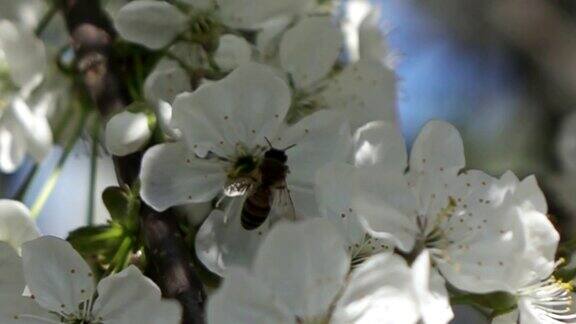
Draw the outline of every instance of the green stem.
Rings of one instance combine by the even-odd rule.
[[[128,263],[128,257],[132,247],[132,239],[128,236],[124,238],[111,262],[110,267],[107,274],[108,275],[119,272],[125,268]]]
[[[76,129],[73,137],[68,141],[60,158],[58,161],[56,166],[53,170],[48,179],[44,184],[39,194],[32,205],[31,210],[31,215],[33,219],[37,219],[39,217],[40,213],[55,187],[58,179],[62,172],[64,165],[71,153],[76,142],[81,135],[87,117],[87,113],[83,111],[81,115],[81,120]]]
[[[90,163],[89,188],[88,204],[87,221],[87,225],[93,225],[95,216],[95,205],[96,185],[97,173],[98,151],[99,122],[95,122],[93,134],[92,139],[91,158]]]
[[[52,19],[58,11],[58,7],[56,5],[52,5],[50,8],[44,15],[41,19],[36,28],[35,31],[36,36],[40,37],[41,35],[49,24]]]

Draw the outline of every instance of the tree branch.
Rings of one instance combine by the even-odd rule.
[[[101,8],[99,0],[61,0],[62,9],[71,38],[71,43],[76,54],[76,65],[83,84],[105,121],[115,112],[120,111],[131,101],[117,75],[118,68],[114,66],[113,49],[112,45],[116,34],[109,19]],[[203,308],[205,297],[202,285],[195,273],[174,215],[170,211],[159,213],[142,203],[141,222],[146,246],[152,256],[151,260],[158,273],[158,283],[166,297],[178,299],[184,310],[183,323],[204,323]],[[125,157],[114,157],[114,163],[119,184],[132,184],[137,178],[141,161],[142,151]]]

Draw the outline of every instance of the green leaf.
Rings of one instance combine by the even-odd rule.
[[[451,298],[451,303],[456,304],[473,304],[488,308],[492,310],[496,313],[505,313],[515,308],[517,303],[517,299],[514,295],[504,292],[493,292],[495,293],[483,294],[464,294],[453,296]]]
[[[102,255],[106,256],[109,252],[115,250],[121,242],[122,239],[125,234],[122,227],[114,224],[107,224],[109,225],[92,226],[82,227],[70,233],[67,239],[80,254],[87,257],[97,255]]]
[[[138,229],[138,216],[140,209],[140,202],[137,191],[132,190],[128,187],[108,187],[103,192],[102,197],[105,205],[109,212],[112,219],[125,227],[127,231],[133,234],[137,233]]]

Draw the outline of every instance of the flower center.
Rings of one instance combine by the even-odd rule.
[[[349,246],[348,248],[350,252],[351,258],[351,267],[354,268],[361,264],[368,258],[374,254],[390,250],[391,246],[381,240],[376,239],[371,237],[367,234],[365,234],[362,241],[358,243]]]
[[[530,304],[538,310],[543,319],[551,319],[563,322],[571,322],[576,319],[576,313],[574,308],[573,285],[570,283],[566,283],[553,277],[548,278],[548,279],[523,289],[518,292],[519,297],[527,298]]]
[[[234,163],[232,171],[229,175],[230,178],[236,178],[242,176],[248,175],[254,171],[257,167],[259,163],[259,159],[252,155],[243,155],[238,157]]]
[[[67,313],[62,311],[56,315],[60,316],[61,323],[74,324],[102,324],[103,320],[102,318],[94,318],[92,313],[93,301],[94,303],[93,297],[81,303],[78,307],[78,311],[74,313]]]
[[[452,242],[447,238],[446,225],[451,219],[457,207],[457,203],[453,197],[448,197],[448,203],[433,217],[431,217],[425,213],[421,214],[417,217],[417,224],[419,231],[419,238],[418,240],[421,247],[429,250],[432,255],[443,260],[446,256],[445,251]]]

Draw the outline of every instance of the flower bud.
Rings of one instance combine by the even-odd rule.
[[[148,142],[152,134],[149,124],[148,116],[144,113],[135,113],[127,111],[124,111],[112,117],[107,123],[105,131],[105,143],[108,150],[113,154],[119,156],[124,156],[135,152]]]

